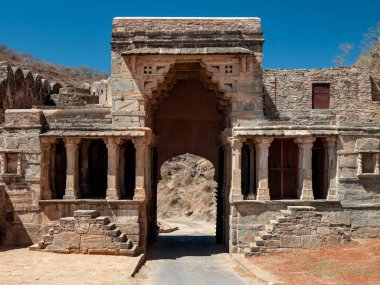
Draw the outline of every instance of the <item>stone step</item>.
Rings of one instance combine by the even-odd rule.
[[[287,209],[290,211],[315,211],[316,209],[315,207],[309,206],[287,206]]]
[[[265,231],[259,231],[259,236],[261,239],[266,240],[270,238],[271,236],[271,234],[270,234]]]
[[[254,242],[253,242],[249,244],[249,250],[252,252],[259,252],[261,249],[261,247],[257,246],[258,245]]]
[[[54,236],[55,235],[51,235],[47,234],[43,236],[43,242],[47,244],[51,244],[53,242]]]
[[[107,225],[111,222],[109,218],[110,217],[105,216],[100,216],[95,219],[97,224]]]
[[[247,257],[256,256],[260,255],[260,252],[251,252],[249,248],[244,248],[244,256]]]
[[[107,230],[105,231],[105,235],[113,237],[118,237],[121,233],[120,229],[118,228],[111,230]]]
[[[133,245],[133,244],[131,240],[128,240],[124,242],[120,242],[120,248],[123,249],[132,249]]]
[[[274,225],[278,224],[277,220],[270,220],[270,225]]]
[[[60,218],[59,221],[59,222],[61,226],[65,226],[67,224],[74,223],[75,219],[74,217],[62,217],[64,218]]]
[[[100,214],[98,210],[78,210],[74,211],[74,218],[83,218],[94,219],[100,216]]]
[[[280,211],[284,217],[286,217],[290,216],[292,212],[289,210],[280,210]]]
[[[281,216],[277,216],[276,219],[278,223],[287,223],[289,222],[289,218],[287,217]]]
[[[110,224],[106,224],[105,227],[106,230],[113,230],[117,228],[115,223],[108,223]]]
[[[264,246],[265,245],[265,241],[258,236],[255,237],[255,242],[257,246]]]
[[[122,233],[114,239],[118,242],[124,242],[128,241],[128,239],[125,233]]]
[[[273,225],[265,225],[265,227],[264,227],[266,232],[271,233],[273,230]]]

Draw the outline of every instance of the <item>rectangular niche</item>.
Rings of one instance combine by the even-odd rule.
[[[21,177],[21,154],[20,150],[1,150],[0,152],[1,168],[1,175],[4,177]]]

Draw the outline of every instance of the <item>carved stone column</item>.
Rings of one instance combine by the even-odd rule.
[[[134,195],[133,200],[145,200],[146,196],[145,189],[145,177],[144,173],[145,153],[147,146],[144,139],[140,138],[142,139],[137,139],[133,140],[136,151],[136,164],[135,191]]]
[[[357,164],[358,166],[357,171],[357,175],[361,175],[362,173],[362,153],[358,153],[357,156]]]
[[[232,156],[231,171],[231,181],[230,200],[231,202],[239,200],[243,200],[243,196],[241,192],[241,155],[242,143],[239,138],[230,137],[229,141],[231,145]]]
[[[250,160],[249,179],[250,183],[249,188],[249,193],[247,199],[250,200],[255,200],[255,188],[256,190],[255,177],[256,172],[255,169],[255,145],[252,141],[249,145],[250,155]]]
[[[1,162],[1,171],[0,169],[1,174],[5,174],[7,171],[7,160],[6,153],[4,152],[2,152],[0,156]]]
[[[90,142],[87,140],[85,140],[81,142],[81,167],[80,171],[81,175],[80,182],[80,187],[82,195],[85,196],[89,194],[89,156],[88,158],[89,152],[89,146]]]
[[[312,186],[312,151],[313,143],[316,139],[313,137],[302,137],[295,140],[298,144],[299,150],[299,181],[300,197],[301,200],[313,200],[314,198]]]
[[[109,137],[104,140],[106,144],[108,152],[108,160],[107,177],[107,181],[106,200],[116,200],[120,199],[120,190],[119,167],[119,163],[120,161],[119,156],[119,152],[121,140],[120,138]]]
[[[379,163],[380,157],[380,153],[376,153],[374,154],[375,158],[375,165],[374,172],[375,174],[379,174],[380,172],[380,161]]]
[[[336,137],[327,137],[323,139],[325,140],[324,141],[327,152],[327,175],[328,187],[327,200],[337,200],[337,182],[336,171],[337,167],[336,146]]]
[[[67,137],[64,140],[66,148],[67,163],[66,178],[66,187],[65,192],[64,199],[77,199],[79,196],[79,167],[78,159],[80,138]]]
[[[40,198],[45,200],[53,198],[52,187],[51,189],[52,181],[52,160],[51,158],[55,156],[52,153],[52,144],[56,143],[56,138],[43,137],[45,138],[41,138],[41,153],[40,160],[41,158],[40,167],[40,188]]]
[[[257,195],[256,200],[270,200],[270,195],[268,179],[268,166],[269,148],[274,138],[263,137],[259,137],[261,138],[256,138],[256,145],[257,177]]]

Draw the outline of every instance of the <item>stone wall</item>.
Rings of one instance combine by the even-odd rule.
[[[0,245],[2,245],[3,238],[4,234],[5,224],[5,192],[3,187],[0,187]]]
[[[41,234],[42,227],[40,218],[38,214],[39,210],[38,201],[40,197],[40,147],[39,136],[43,123],[42,111],[36,109],[14,110],[10,109],[6,111],[5,120],[2,133],[0,137],[0,158],[1,162],[0,185],[5,190],[5,205],[6,217],[4,243],[14,245],[29,244]]]
[[[59,90],[59,94],[55,94],[51,96],[52,100],[57,107],[68,106],[84,106],[90,104],[99,104],[99,96],[91,94],[90,86],[77,87],[73,86],[68,86]]]
[[[380,207],[343,207],[340,202],[316,201],[305,202],[299,201],[291,201],[251,202],[247,201],[236,204],[237,212],[237,251],[241,252],[245,251],[247,255],[253,255],[293,248],[310,248],[346,242],[351,242],[351,239],[375,237],[380,237],[380,225],[379,221],[380,213]]]
[[[303,69],[287,70],[283,69],[273,70],[264,70],[263,74],[264,80],[264,112],[268,119],[273,124],[303,125],[312,126],[321,125],[345,127],[377,127],[380,120],[380,101],[374,100],[372,95],[373,89],[371,86],[372,78],[369,72],[360,68],[351,67],[347,68],[325,69]],[[330,83],[330,109],[312,109],[312,83]]]

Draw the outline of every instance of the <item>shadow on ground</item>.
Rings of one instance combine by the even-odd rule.
[[[155,243],[151,245],[149,249],[148,260],[169,259],[175,259],[187,256],[209,256],[221,253],[226,252],[225,246],[222,244],[216,244],[215,240],[215,236],[209,235],[201,236],[179,235],[160,235]]]

